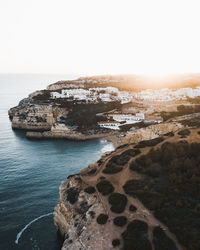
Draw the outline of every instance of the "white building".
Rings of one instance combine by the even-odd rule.
[[[98,122],[98,126],[103,127],[101,128],[106,128],[115,130],[119,130],[120,129],[119,126],[121,125],[120,122],[114,121],[101,121],[103,122]]]
[[[113,118],[115,121],[122,122],[126,122],[126,124],[133,124],[144,120],[145,119],[145,115],[142,113],[136,113],[135,115],[131,114],[109,114],[108,116]]]
[[[175,90],[167,89],[169,88],[164,88],[159,90],[155,90],[149,89],[136,93],[133,94],[134,97],[138,99],[154,101],[164,101],[181,100],[185,100],[188,98],[186,97],[194,98],[200,96],[200,88],[198,87],[194,88],[182,88]]]

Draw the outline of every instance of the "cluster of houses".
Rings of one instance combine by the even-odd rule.
[[[87,103],[110,102],[116,101],[120,101],[122,104],[131,102],[137,100],[162,101],[185,100],[189,97],[194,98],[200,95],[200,87],[192,88],[181,88],[176,90],[172,90],[167,88],[165,88],[158,90],[148,89],[138,92],[130,93],[126,91],[119,91],[118,88],[112,87],[107,87],[103,88],[92,88],[86,89],[82,88],[62,89],[60,93],[55,91],[51,92],[51,98],[53,99],[62,98],[66,98],[70,100],[83,101],[81,102]]]
[[[172,90],[167,88],[165,88],[158,90],[154,90],[150,89],[144,90],[140,92],[135,93],[134,92],[132,96],[136,99],[141,100],[160,101],[165,101],[182,100],[186,100],[188,97],[193,98],[200,96],[200,87],[195,87],[197,88],[181,88],[176,90]]]
[[[63,98],[79,101],[83,101],[87,103],[91,103],[106,102],[120,101],[122,104],[131,102],[134,98],[126,91],[120,91],[116,88],[114,87],[107,87],[105,88],[93,88],[85,89],[81,88],[69,89],[63,89],[62,88],[61,93],[57,92],[51,92],[51,97],[52,99]]]
[[[73,88],[63,89],[58,92],[53,90],[51,93],[51,99],[63,98],[78,101],[82,103],[90,103],[109,102],[118,101],[122,104],[133,102],[138,100],[138,104],[141,100],[154,101],[165,101],[182,100],[186,100],[188,97],[193,98],[200,96],[200,87],[193,88],[182,88],[175,90],[164,88],[159,90],[155,90],[149,89],[138,92],[130,93],[126,91],[119,91],[119,89],[114,87],[107,87],[103,88],[90,88],[86,89],[82,88]],[[143,111],[134,114],[132,113],[111,113],[107,114],[106,121],[102,121],[97,124],[99,127],[111,129],[116,130],[120,130],[121,126],[129,124],[134,124],[139,122],[150,123],[160,123],[164,121],[161,116],[144,115]]]
[[[120,130],[120,126],[122,126],[128,124],[133,124],[141,122],[148,123],[159,123],[163,122],[163,118],[159,116],[146,116],[142,113],[130,114],[123,114],[116,113],[112,114],[109,114],[107,115],[108,121],[102,121],[98,122],[97,126],[104,128],[116,130]]]

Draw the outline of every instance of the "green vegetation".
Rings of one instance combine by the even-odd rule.
[[[123,169],[123,167],[116,165],[112,163],[108,165],[110,166],[105,168],[104,167],[103,173],[108,174],[115,174],[121,172]]]
[[[170,231],[176,235],[180,243],[188,250],[200,250],[200,165],[200,143],[192,143],[190,144],[186,141],[180,141],[176,143],[165,142],[159,149],[151,149],[149,153],[138,158],[131,163],[130,168],[132,170],[137,171],[142,174],[144,178],[140,181],[130,180],[124,185],[125,192],[130,195],[139,198],[144,204],[148,208],[153,211],[156,217],[169,227]]]
[[[198,127],[200,127],[200,120],[198,116],[197,118],[195,118],[184,120],[181,121],[181,124],[185,126]]]
[[[127,197],[125,195],[118,193],[112,193],[109,197],[108,201],[111,206],[111,208],[110,208],[112,212],[117,213],[121,213],[125,210],[127,203]]]
[[[78,190],[74,188],[71,188],[67,190],[67,201],[68,201],[72,204],[73,204],[78,200],[79,192]]]
[[[127,222],[127,218],[124,216],[117,216],[119,217],[115,217],[113,221],[116,226],[123,227]]]
[[[98,168],[94,167],[86,173],[88,174],[86,175],[92,175],[96,173],[97,169]]]
[[[130,205],[129,208],[130,213],[131,212],[135,212],[137,209],[134,205]]]
[[[103,169],[103,173],[108,174],[114,174],[119,172],[123,170],[123,166],[126,164],[127,164],[131,157],[133,157],[141,153],[139,149],[129,149],[118,155],[117,155],[111,158],[107,164],[104,170]]]
[[[113,239],[112,243],[113,247],[115,247],[120,245],[120,240],[118,239]]]
[[[108,215],[104,214],[100,214],[97,218],[97,223],[100,224],[106,224],[106,223],[108,219]]]
[[[33,101],[37,103],[40,102],[38,103],[43,102],[50,102],[51,94],[50,96],[51,91],[47,90],[43,90],[42,93],[43,94],[39,94],[33,97]]]
[[[178,132],[178,134],[182,136],[187,137],[189,134],[190,136],[190,132],[191,133],[189,129],[185,129]]]
[[[164,135],[164,136],[171,137],[175,136],[174,135],[174,133],[173,132],[169,132],[165,134]]]
[[[167,237],[163,230],[159,227],[156,227],[153,232],[153,241],[155,249],[156,250],[161,250],[159,249],[166,250],[177,250],[177,248],[174,243],[171,239]]]
[[[120,131],[125,132],[129,130],[134,127],[134,128],[138,129],[147,127],[155,123],[146,123],[142,121],[143,122],[139,122],[134,124],[129,124],[121,125],[120,127]]]
[[[114,187],[113,186],[110,182],[106,180],[103,180],[99,182],[96,186],[98,191],[103,195],[107,195],[113,192],[114,191]]]
[[[159,137],[154,139],[141,141],[134,147],[137,148],[142,148],[151,146],[155,146],[163,141],[164,139],[163,137]]]
[[[89,194],[92,194],[96,192],[96,189],[94,187],[90,186],[86,188],[85,187],[84,191]]]
[[[161,112],[161,115],[164,120],[165,121],[172,118],[179,116],[187,115],[189,114],[196,113],[200,112],[200,106],[199,104],[197,105],[192,105],[188,106],[184,105],[180,105],[177,107],[177,111],[171,112]]]
[[[124,241],[124,243],[123,250],[150,250],[152,249],[151,244],[147,238],[147,235],[148,227],[146,223],[138,220],[134,220],[128,224],[127,229],[122,233],[122,237]]]
[[[118,102],[112,102],[108,103],[86,104],[79,104],[77,103],[71,107],[71,111],[70,111],[66,120],[65,123],[72,126],[73,125],[79,126],[78,127],[79,129],[90,128],[94,128],[96,129],[97,122],[101,121],[102,119],[102,117],[98,116],[96,116],[96,114],[106,112],[112,110],[112,109],[121,108],[121,104]]]

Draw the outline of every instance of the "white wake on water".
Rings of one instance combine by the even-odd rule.
[[[16,237],[15,244],[18,244],[20,238],[23,233],[31,224],[44,217],[46,217],[53,214],[53,212],[49,213],[48,213],[40,216],[36,218],[31,221],[18,233]]]
[[[114,149],[114,147],[112,143],[108,143],[110,144],[106,144],[101,150],[102,153],[104,153],[108,151],[113,151]]]

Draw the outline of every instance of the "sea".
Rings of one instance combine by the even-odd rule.
[[[8,115],[8,110],[12,107],[17,105],[21,99],[27,97],[30,93],[40,89],[44,89],[49,84],[61,80],[77,78],[77,75],[63,75],[11,74],[2,74],[0,77],[0,250],[57,250],[61,248],[62,242],[56,231],[53,221],[53,214],[54,208],[58,202],[59,187],[61,183],[68,175],[77,173],[89,164],[97,161],[104,152],[109,151],[113,149],[113,145],[105,140],[91,140],[82,142],[63,140],[28,140],[25,136],[24,131],[12,130],[10,121]]]

